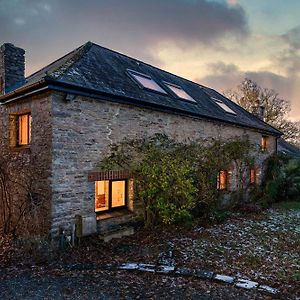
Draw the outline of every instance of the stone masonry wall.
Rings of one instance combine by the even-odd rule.
[[[120,141],[125,138],[136,138],[144,136],[150,136],[156,133],[164,133],[179,141],[185,141],[211,137],[223,139],[248,135],[251,142],[260,147],[262,134],[256,131],[192,118],[175,115],[118,103],[78,96],[73,100],[68,102],[64,100],[64,95],[58,93],[53,96],[53,173],[52,182],[53,194],[52,217],[52,234],[56,235],[60,226],[66,229],[70,228],[76,214],[88,217],[95,217],[94,206],[94,183],[87,180],[89,171],[93,170],[98,162],[106,155],[110,144]],[[275,137],[270,136],[268,153],[259,155],[258,160],[259,165],[271,153],[275,151],[276,144]]]
[[[21,156],[29,161],[34,175],[34,181],[32,189],[38,196],[42,202],[39,210],[36,214],[37,221],[40,228],[40,233],[48,235],[50,226],[51,188],[52,138],[52,105],[51,94],[50,92],[28,97],[18,101],[12,102],[11,104],[1,105],[0,116],[0,131],[1,147],[8,149],[9,155],[12,159],[17,156]],[[15,126],[11,121],[14,115],[25,113],[31,112],[32,120],[31,134],[32,138],[29,146],[16,147],[12,140],[15,138],[16,130]],[[15,176],[29,176],[29,170],[25,169],[23,174],[15,174]]]

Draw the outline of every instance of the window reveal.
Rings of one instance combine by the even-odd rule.
[[[17,137],[17,146],[29,145],[31,142],[31,128],[32,118],[30,113],[25,114],[19,115],[17,117],[17,132],[18,130]]]

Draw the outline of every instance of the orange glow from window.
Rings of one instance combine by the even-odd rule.
[[[227,173],[228,175],[227,171],[223,170],[222,170],[220,171],[219,171],[217,183],[217,188],[220,190],[225,190],[227,187],[227,176],[228,178]]]
[[[254,184],[255,182],[256,173],[254,168],[250,168],[250,184]]]
[[[126,206],[126,180],[105,180],[101,181],[95,181],[95,211],[98,212],[106,211],[115,208],[120,208]]]
[[[268,150],[268,137],[266,136],[262,136],[262,151],[264,151],[264,152]]]
[[[31,126],[32,118],[30,114],[24,114],[18,116],[18,145],[26,145],[30,144],[31,140]]]
[[[95,184],[95,210],[96,212],[108,210],[109,206],[109,197],[108,193],[109,187],[109,181],[96,181]]]
[[[116,207],[125,206],[125,181],[123,180],[121,181],[112,181],[111,193],[112,195],[112,207]]]

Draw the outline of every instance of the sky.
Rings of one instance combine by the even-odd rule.
[[[300,0],[150,0],[38,0],[0,0],[0,44],[10,42],[26,50],[26,74],[28,75],[84,43],[90,41],[142,60],[176,74],[223,92],[236,88],[244,78],[249,78],[257,82],[260,86],[273,89],[283,98],[291,102],[290,119],[300,121],[300,20],[299,16]]]

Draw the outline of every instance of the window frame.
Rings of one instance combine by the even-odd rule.
[[[95,208],[95,212],[96,214],[100,214],[118,210],[127,209],[128,207],[128,179],[109,179],[107,180],[101,180],[95,181],[95,194],[94,198]],[[108,181],[108,209],[99,211],[96,211],[96,185],[98,181]],[[125,204],[121,206],[113,207],[112,206],[112,182],[116,182],[114,181],[124,181],[125,185],[125,198],[124,200]]]
[[[229,178],[229,174],[228,170],[221,169],[223,170],[219,170],[217,176],[217,190],[220,191],[227,191],[228,189]],[[220,177],[221,179],[221,172],[224,172],[225,176],[225,187],[223,188],[221,188],[221,182]]]
[[[218,107],[224,111],[224,112],[233,116],[237,116],[237,113],[225,103],[221,100],[217,98],[213,97],[210,97],[214,102],[217,106]],[[230,111],[225,110],[221,105],[222,105],[222,104],[226,106]]]
[[[163,81],[163,84],[167,87],[168,91],[171,91],[169,92],[173,94],[172,95],[181,100],[186,101],[190,103],[194,103],[194,104],[198,102],[188,93],[180,86],[173,83],[167,82],[168,81]],[[189,99],[181,97],[174,92],[169,86],[171,86],[173,87],[181,90],[191,98],[192,99]]]
[[[146,90],[163,95],[167,96],[168,94],[168,92],[156,81],[149,75],[141,73],[137,71],[129,69],[127,69],[126,72],[131,79],[136,83],[137,83],[140,88]],[[161,90],[157,90],[146,87],[135,77],[135,75],[138,76],[143,77],[147,79],[149,79],[155,83]]]
[[[265,135],[262,135],[261,142],[261,148],[262,152],[268,152],[269,144],[269,136]]]
[[[20,112],[14,113],[9,114],[9,129],[8,127],[9,133],[9,139],[10,147],[16,149],[29,148],[32,142],[32,115],[31,111],[28,110]],[[21,144],[20,143],[20,118],[23,116],[27,116],[27,143]]]

